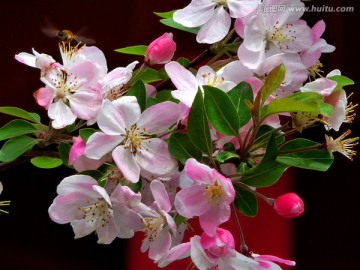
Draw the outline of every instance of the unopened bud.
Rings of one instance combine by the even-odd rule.
[[[164,33],[163,35],[151,42],[146,51],[145,60],[149,62],[150,65],[159,64],[165,64],[169,62],[173,57],[176,49],[176,44],[173,40],[173,34],[171,33]]]
[[[277,213],[281,216],[288,218],[291,218],[296,217],[300,215],[304,212],[304,203],[303,201],[297,194],[293,193],[287,193],[277,198],[274,202],[274,208]]]

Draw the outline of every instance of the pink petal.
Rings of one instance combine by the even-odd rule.
[[[90,194],[94,193],[92,187],[94,185],[98,185],[97,181],[91,177],[86,175],[74,175],[65,178],[61,181],[57,188],[57,193],[60,195],[65,195],[74,192],[80,192],[86,194]],[[93,198],[98,197],[95,195],[91,195]]]
[[[171,156],[168,150],[168,146],[166,142],[158,138],[151,138],[153,139],[143,140],[141,144],[141,149],[137,149],[135,156],[136,160],[141,167],[147,171],[155,174],[159,174],[159,175],[168,173],[172,171],[177,165],[177,161],[173,158]]]
[[[216,4],[211,1],[207,0],[193,0],[189,5],[182,9],[176,11],[173,16],[174,21],[179,23],[187,27],[196,27],[202,25],[208,21],[214,14],[214,8]]]
[[[260,258],[258,259],[274,262],[276,262],[291,266],[295,266],[297,264],[294,261],[283,259],[276,256],[270,255],[259,255],[261,256],[257,256],[256,258]]]
[[[172,61],[165,65],[165,69],[171,80],[177,89],[180,90],[193,92],[197,92],[198,86],[198,84],[196,80],[194,75],[188,70],[175,61]]]
[[[140,117],[139,122],[138,120],[137,125],[140,129],[144,127],[149,134],[158,134],[166,130],[171,126],[176,123],[179,119],[180,113],[180,109],[177,103],[167,101],[155,105],[150,107],[144,111]]]
[[[81,238],[90,234],[95,230],[95,226],[94,223],[88,222],[85,220],[75,220],[71,222],[71,225],[73,229],[75,235],[75,239]]]
[[[125,179],[131,182],[135,183],[139,181],[140,173],[140,167],[138,163],[131,152],[130,149],[125,149],[124,146],[119,146],[114,149],[112,156],[117,166],[122,173]]]
[[[191,258],[196,267],[200,269],[210,269],[215,266],[211,261],[209,257],[206,255],[205,251],[202,247],[200,242],[200,238],[199,236],[195,236],[190,239],[191,246],[190,255],[191,253]]]
[[[266,58],[265,54],[265,50],[255,51],[251,51],[247,49],[244,45],[245,44],[241,44],[238,50],[238,56],[240,61],[242,62],[244,66],[252,70],[254,70],[258,68],[264,61]]]
[[[87,120],[93,119],[97,114],[102,104],[102,98],[100,94],[96,91],[89,89],[84,89],[77,92],[68,98],[70,103],[71,110],[76,114],[78,118],[82,119]]]
[[[326,27],[325,22],[323,20],[319,20],[312,28],[312,32],[313,40],[314,42],[318,41],[324,32]]]
[[[163,258],[159,261],[158,266],[162,268],[163,267],[167,266],[170,263],[176,260],[179,260],[188,257],[190,254],[190,249],[191,247],[190,242],[186,242],[188,243],[182,243],[170,249]]]
[[[35,55],[24,52],[23,52],[16,55],[15,54],[15,59],[19,62],[35,68],[36,67],[35,62],[36,64],[36,57]]]
[[[122,136],[116,135],[109,135],[101,132],[97,132],[90,136],[90,137],[87,142],[85,153],[86,156],[92,159],[99,159],[101,158],[110,152],[118,145],[119,145],[124,138]]]
[[[48,116],[53,120],[52,122],[52,126],[56,129],[64,128],[65,127],[72,124],[76,119],[76,115],[72,113],[70,109],[62,100],[58,100],[50,105],[48,111]]]
[[[53,100],[54,96],[55,95],[53,90],[52,89],[47,87],[44,87],[39,89],[32,95],[36,98],[35,99],[38,104],[46,109],[48,109]]]
[[[229,220],[231,213],[230,206],[228,205],[220,205],[222,206],[213,207],[209,208],[203,215],[199,216],[200,225],[203,230],[210,236],[214,236],[219,225]]]
[[[259,3],[259,1],[249,0],[230,0],[226,2],[229,9],[230,14],[232,18],[236,18],[243,17],[248,15],[252,12],[258,7]]]
[[[69,164],[72,165],[76,159],[80,157],[80,156],[84,154],[85,150],[86,144],[79,135],[75,140],[70,150],[69,157]]]
[[[248,78],[253,76],[253,71],[244,66],[242,62],[238,60],[231,62],[225,66],[223,72],[223,76],[225,80],[231,81],[237,84],[243,81]]]
[[[166,212],[168,212],[170,211],[172,207],[169,199],[168,192],[167,192],[163,183],[157,180],[153,180],[150,184],[151,191],[155,200],[160,209]]]
[[[170,249],[171,245],[171,238],[170,234],[166,228],[164,228],[157,236],[154,241],[150,244],[149,253],[149,258],[152,259],[156,261],[158,260],[165,255],[166,252]]]
[[[207,198],[205,194],[205,188],[200,185],[194,185],[189,188],[185,188],[179,191],[176,195],[174,203],[175,207],[179,214],[187,218],[191,218],[195,216],[200,216],[207,211],[210,206],[208,202]]]
[[[193,158],[191,158],[186,161],[184,170],[189,178],[197,182],[197,183],[212,184],[214,183],[213,174],[212,169],[205,165],[200,163]]]
[[[228,34],[230,27],[231,23],[231,19],[230,16],[225,9],[221,6],[215,9],[215,13],[211,18],[211,19],[204,24],[201,28],[197,35],[196,40],[200,43],[206,43],[211,44],[221,40]]]
[[[320,94],[323,96],[327,96],[331,94],[335,88],[337,84],[336,82],[326,78],[320,78],[316,80],[308,83],[306,84],[302,87],[299,89],[303,92],[315,92]]]

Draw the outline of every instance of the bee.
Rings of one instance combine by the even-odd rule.
[[[44,34],[50,37],[57,37],[60,43],[61,43],[65,45],[70,45],[72,41],[75,41],[83,45],[86,44],[90,45],[91,44],[95,44],[96,42],[94,39],[83,36],[79,33],[83,33],[85,30],[85,28],[82,28],[79,32],[75,33],[69,30],[60,30],[53,25],[49,20],[50,19],[46,19],[46,26],[41,29]]]

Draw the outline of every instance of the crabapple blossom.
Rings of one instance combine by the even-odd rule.
[[[146,233],[146,237],[143,242],[141,249],[142,252],[149,250],[149,257],[155,261],[157,261],[164,256],[166,252],[170,249],[172,240],[171,236],[170,231],[171,230],[173,234],[176,234],[176,226],[175,222],[169,213],[172,207],[168,194],[163,183],[157,180],[151,181],[150,188],[152,193],[155,200],[153,205],[151,207],[152,211],[148,211],[148,214],[142,214],[145,225],[142,230]]]
[[[192,261],[198,269],[204,270],[208,269],[231,270],[242,269],[247,270],[251,270],[253,266],[259,265],[256,261],[241,254],[235,250],[235,242],[231,233],[227,230],[221,228],[217,228],[215,235],[211,237],[205,233],[200,236],[196,235],[191,238],[189,242],[178,245],[169,250],[169,252],[159,261],[158,266],[163,267],[176,260],[182,259],[189,256],[191,257]]]
[[[179,115],[178,104],[171,102],[163,102],[150,107],[142,113],[136,97],[130,96],[126,96],[113,101],[105,100],[101,109],[97,117],[97,122],[102,132],[97,132],[88,139],[85,153],[87,157],[94,159],[99,159],[111,152],[114,161],[126,179],[134,183],[138,181],[142,170],[156,174],[165,174],[173,170],[177,165],[176,160],[170,156],[166,142],[160,138],[153,137],[160,134],[174,124],[179,120]]]
[[[214,236],[219,225],[225,222],[230,218],[231,212],[230,205],[233,201],[235,197],[235,191],[230,179],[226,178],[214,169],[198,162],[192,158],[186,161],[184,169],[186,174],[193,182],[191,186],[183,188],[176,194],[174,205],[179,214],[187,218],[191,218],[195,216],[199,216],[200,225],[205,232],[210,236]]]
[[[304,203],[303,201],[297,194],[293,193],[288,193],[278,197],[274,202],[274,208],[277,213],[282,216],[287,218],[291,218],[299,216],[304,212]]]
[[[171,92],[173,97],[179,100],[190,108],[195,97],[199,87],[202,88],[202,85],[209,85],[223,90],[226,92],[233,88],[236,84],[228,80],[227,79],[227,74],[223,73],[219,73],[215,72],[212,68],[208,66],[204,66],[200,67],[198,71],[196,77],[188,70],[182,66],[178,62],[172,61],[165,65],[165,69],[170,78],[177,89]]]
[[[147,48],[145,57],[145,61],[148,61],[150,65],[159,64],[165,64],[169,62],[173,57],[176,50],[176,44],[173,40],[173,34],[171,33],[164,33],[164,34],[153,41],[151,42]]]
[[[107,244],[111,243],[116,237],[131,237],[133,234],[133,229],[138,229],[142,226],[141,217],[134,211],[124,211],[124,203],[117,203],[122,200],[119,199],[121,191],[126,188],[119,185],[117,189],[109,196],[105,189],[99,186],[96,180],[89,176],[85,175],[73,175],[62,180],[57,189],[58,196],[54,200],[49,209],[49,214],[52,220],[60,224],[70,223],[75,233],[75,238],[83,237],[95,231],[98,236],[98,243]],[[113,205],[112,199],[116,202]],[[135,199],[139,202],[141,200]]]
[[[174,21],[188,27],[201,27],[197,35],[196,40],[200,43],[208,43],[210,44],[219,41],[225,37],[229,31],[231,24],[231,17],[234,18],[242,17],[247,15],[256,9],[260,2],[259,0],[214,0],[216,1],[208,0],[192,0],[190,4],[184,8],[176,11],[173,16]]]
[[[288,12],[258,12],[248,23],[244,29],[244,42],[239,46],[238,56],[244,65],[252,69],[256,68],[269,56],[280,53],[299,53],[309,48],[313,42],[311,28],[307,26],[306,22],[300,19],[304,11],[299,8],[305,6],[300,0],[269,0],[262,3],[265,5],[280,5],[287,9],[290,7],[297,7],[296,11]]]

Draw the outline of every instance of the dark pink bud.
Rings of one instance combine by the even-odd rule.
[[[176,44],[173,40],[173,34],[171,33],[164,33],[163,35],[151,42],[146,51],[146,55],[145,58],[147,62],[148,60],[150,65],[159,64],[163,64],[167,63],[173,58],[176,48]]]
[[[288,218],[291,218],[296,217],[300,215],[304,212],[304,203],[303,201],[297,194],[293,193],[287,193],[277,198],[274,202],[274,208],[277,213],[281,216]]]

